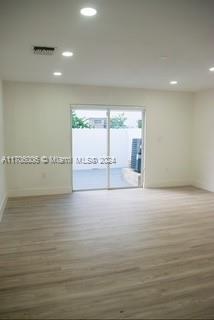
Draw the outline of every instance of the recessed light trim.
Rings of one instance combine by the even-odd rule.
[[[62,52],[62,55],[65,57],[72,57],[73,56],[73,52],[69,51],[66,51]]]
[[[59,72],[57,71],[52,74],[55,76],[62,76],[62,72]]]
[[[177,82],[179,81],[174,80],[170,81],[171,86],[172,85],[175,85],[179,83]]]
[[[209,71],[214,72],[214,67],[210,67],[212,68],[209,68]]]
[[[84,7],[86,8],[82,8],[80,11],[81,15],[91,17],[96,15],[97,14],[97,10],[95,8],[89,7]]]

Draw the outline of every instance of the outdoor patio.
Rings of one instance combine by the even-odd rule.
[[[87,169],[85,170],[74,170],[73,173],[73,182],[74,190],[94,189],[107,188],[107,170],[105,169]],[[132,185],[127,182],[123,177],[122,168],[113,168],[111,169],[110,178],[110,184],[112,188],[131,187]]]

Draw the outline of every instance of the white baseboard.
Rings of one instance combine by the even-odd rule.
[[[5,208],[6,208],[7,200],[8,199],[6,195],[3,197],[3,199],[0,204],[0,222],[1,222]]]
[[[210,187],[206,184],[200,181],[196,181],[196,180],[192,182],[192,185],[197,188],[205,190],[205,191],[214,192],[214,188],[212,187]]]
[[[51,195],[64,194],[68,194],[72,192],[72,189],[68,187],[60,187],[56,188],[40,188],[16,189],[9,189],[9,193],[8,191],[9,197],[15,197],[34,196]]]
[[[192,186],[192,182],[188,181],[167,181],[163,182],[151,183],[145,184],[145,188],[162,188],[179,187]]]

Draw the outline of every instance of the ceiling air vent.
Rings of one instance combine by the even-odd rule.
[[[54,47],[38,46],[34,46],[33,49],[33,51],[35,55],[50,56],[54,55],[54,54],[56,50],[56,48]]]

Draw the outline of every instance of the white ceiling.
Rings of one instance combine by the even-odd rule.
[[[45,82],[53,82],[79,84],[136,87],[156,89],[190,90],[192,91],[214,87],[214,73],[209,72],[209,67],[214,66],[214,0],[100,0],[87,2],[80,0],[0,0],[0,73],[2,78],[6,80]],[[40,45],[55,46],[59,49],[54,57],[34,56],[31,51],[32,45]],[[79,12],[82,6],[95,6],[98,11],[97,17],[89,18],[81,16]],[[61,57],[61,51],[71,49],[75,55],[71,58]],[[63,76],[57,79],[53,77],[52,73],[59,70],[63,72]],[[179,84],[175,86],[169,86],[169,80],[178,80]],[[160,58],[167,55],[167,59]]]

